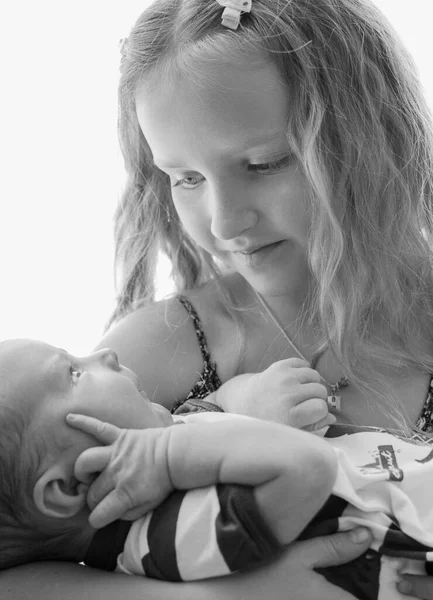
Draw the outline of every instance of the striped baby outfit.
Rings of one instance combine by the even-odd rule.
[[[317,570],[331,582],[351,593],[360,600],[394,600],[401,598],[395,586],[399,571],[425,574],[433,557],[433,486],[429,483],[433,477],[433,444],[423,436],[404,438],[376,428],[351,428],[348,433],[328,439],[338,457],[338,472],[332,495],[302,533],[300,540],[350,529],[360,524],[369,527],[374,537],[370,550],[358,559],[342,566]],[[238,485],[215,485],[188,491],[176,491],[153,511],[134,522],[119,521],[96,533],[85,561],[91,566],[172,581],[189,581],[224,575],[255,566],[280,552],[281,546],[267,526],[256,505],[252,488]],[[210,412],[191,415],[183,419],[186,424],[248,417]]]

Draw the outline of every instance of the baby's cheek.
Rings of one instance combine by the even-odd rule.
[[[129,401],[120,406],[112,407],[105,411],[102,420],[109,422],[123,429],[138,429],[145,428],[147,425],[148,418],[145,417],[147,412],[143,403],[133,402]]]

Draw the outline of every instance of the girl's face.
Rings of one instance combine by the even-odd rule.
[[[173,202],[185,229],[197,244],[241,274],[256,290],[265,295],[279,295],[306,285],[308,278],[306,253],[309,219],[307,212],[308,188],[303,170],[293,155],[286,137],[286,122],[290,106],[290,95],[275,66],[258,60],[253,63],[245,58],[236,62],[205,64],[205,79],[190,77],[173,81],[144,81],[138,89],[136,97],[137,114],[141,129],[151,149],[155,165],[170,176]]]

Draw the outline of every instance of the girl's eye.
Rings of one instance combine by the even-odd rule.
[[[265,173],[274,172],[286,167],[290,164],[291,159],[291,155],[287,155],[279,159],[271,162],[260,164],[250,164],[248,168],[254,172],[263,172]]]
[[[190,176],[177,181],[176,181],[172,187],[180,187],[184,189],[193,189],[198,186],[198,184],[205,178],[196,176]]]
[[[291,155],[287,155],[279,159],[271,162],[259,164],[251,164],[247,166],[249,170],[256,173],[263,173],[267,174],[276,172],[288,166],[291,161]],[[205,179],[200,176],[191,176],[179,180],[174,183],[172,187],[179,187],[185,189],[194,189]]]
[[[72,382],[75,383],[77,382],[82,373],[82,372],[71,365],[70,368],[70,373]]]

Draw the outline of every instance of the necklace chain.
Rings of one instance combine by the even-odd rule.
[[[292,348],[298,355],[300,357],[307,362],[309,362],[287,333],[285,329],[281,324],[262,296],[254,289],[254,292],[267,314]],[[346,387],[350,384],[349,380],[345,377],[340,378],[337,382],[331,384],[319,373],[321,379],[331,390],[331,394],[327,399],[328,405],[333,408],[340,410],[341,406],[341,397],[336,395],[340,388]],[[324,353],[323,351],[311,361],[311,367],[315,369],[319,360]]]

